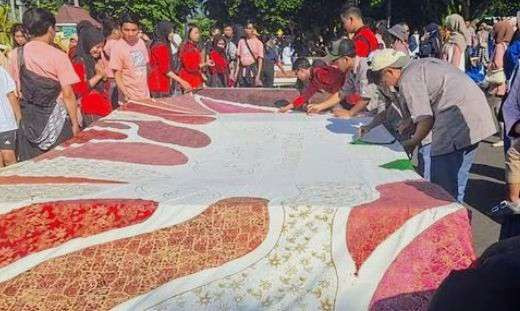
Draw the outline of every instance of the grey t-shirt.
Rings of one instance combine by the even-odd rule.
[[[417,122],[423,118],[430,116],[434,118],[434,123],[432,131],[432,140],[431,155],[436,156],[450,153],[477,143],[494,134],[497,130],[494,124],[491,111],[484,94],[476,84],[463,72],[443,61],[431,57],[413,61],[404,69],[399,82],[399,92],[405,101],[413,121]]]
[[[367,108],[370,111],[375,110],[379,112],[383,111],[385,107],[385,102],[378,89],[377,85],[369,83],[368,75],[367,74],[369,69],[368,60],[367,58],[358,58],[358,66],[354,70],[354,71],[348,74],[340,91],[340,99],[345,99],[349,96],[355,94],[360,96],[361,98],[369,101]]]

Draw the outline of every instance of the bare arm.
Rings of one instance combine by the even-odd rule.
[[[128,92],[123,82],[122,73],[122,71],[118,70],[117,69],[114,73],[116,84],[119,90],[123,93],[124,101],[130,100],[129,99]]]
[[[340,102],[340,93],[336,92],[329,97],[324,101],[318,104],[312,104],[308,105],[308,109],[307,107],[309,113],[318,113],[325,110],[332,108]]]
[[[408,140],[403,142],[403,146],[407,152],[412,153],[416,146],[418,146],[427,136],[432,129],[434,121],[433,117],[429,116],[420,120],[417,124],[416,130],[413,136]]]
[[[63,101],[64,101],[67,112],[70,118],[72,127],[73,135],[77,135],[79,133],[80,129],[78,119],[78,114],[77,109],[76,98],[71,85],[67,85],[67,86],[62,87],[63,97]]]
[[[19,101],[15,93],[16,92],[12,92],[8,94],[7,97],[10,103],[17,122],[18,124],[21,118],[21,110],[20,106]]]
[[[174,73],[174,72],[171,71],[167,73],[167,76],[180,84],[184,91],[191,91],[192,88],[190,84],[186,81]]]
[[[263,62],[264,62],[263,58],[258,58],[258,70],[256,78],[256,81],[260,81],[261,79],[261,75],[263,66]]]

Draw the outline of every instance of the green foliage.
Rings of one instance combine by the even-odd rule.
[[[69,3],[64,0],[24,0],[22,1],[26,8],[30,8],[37,7],[44,8],[54,13],[56,13],[61,6],[65,3]]]
[[[188,22],[194,24],[198,26],[201,32],[202,36],[202,40],[204,41],[210,37],[210,33],[212,28],[216,25],[216,21],[210,18],[209,18],[201,12],[197,12]]]
[[[130,1],[126,0],[87,0],[83,1],[94,16],[102,16],[108,14],[109,16],[116,17],[120,16],[123,12],[128,11],[138,15],[141,19],[141,22],[146,30],[151,31],[156,23],[162,20],[171,21],[180,28],[188,16],[198,4],[199,0],[134,0]]]
[[[10,8],[6,5],[0,5],[0,44],[8,46],[11,46],[10,34],[10,30],[12,25],[12,22],[9,17]]]

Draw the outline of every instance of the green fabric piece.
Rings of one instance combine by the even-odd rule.
[[[412,163],[409,159],[400,159],[381,165],[380,166],[380,167],[388,169],[401,170],[401,171],[410,170],[414,170],[414,167]]]

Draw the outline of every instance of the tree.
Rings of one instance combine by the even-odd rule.
[[[198,6],[199,0],[135,0],[131,1],[125,0],[85,0],[84,2],[94,17],[101,18],[107,15],[116,18],[126,11],[129,11],[137,15],[141,18],[141,22],[146,30],[150,31],[156,23],[162,20],[170,21],[182,28],[187,16]]]

